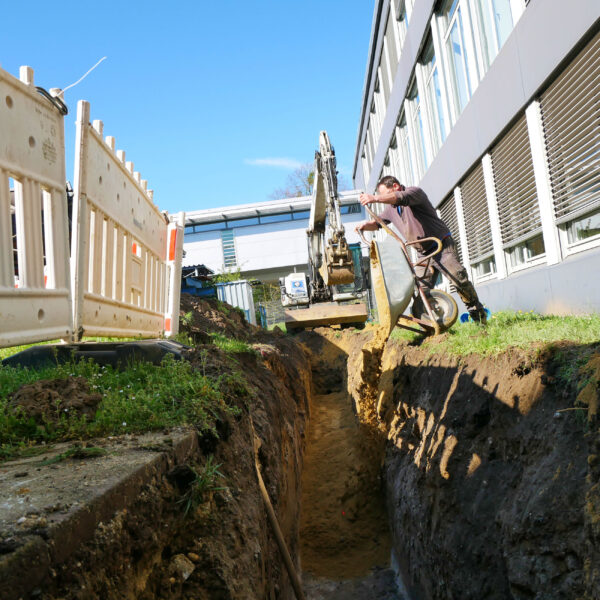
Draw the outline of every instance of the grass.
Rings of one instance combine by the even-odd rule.
[[[281,321],[283,322],[277,322],[272,324],[267,327],[267,330],[271,331],[272,330],[276,327],[277,327],[282,331],[285,333],[287,331],[286,327],[285,322]]]
[[[69,458],[76,458],[81,459],[98,457],[107,454],[106,450],[100,447],[84,447],[77,445],[75,445],[64,452],[57,455],[52,458],[43,461],[39,464],[42,466],[58,463]]]
[[[430,352],[458,355],[478,354],[486,356],[499,354],[511,347],[525,348],[536,342],[554,342],[563,340],[586,344],[600,341],[600,315],[576,316],[551,316],[528,312],[501,311],[492,315],[486,328],[472,322],[455,324],[437,344],[428,344]],[[419,335],[397,327],[392,333],[391,338],[412,342],[419,339]]]
[[[253,353],[257,352],[252,347],[252,346],[244,341],[227,337],[222,334],[213,332],[209,334],[214,344],[215,345],[226,353],[230,354],[231,353],[235,354],[240,353]]]
[[[194,425],[199,431],[214,430],[214,424],[222,412],[236,413],[240,410],[227,404],[231,376],[208,377],[197,371],[186,361],[176,361],[168,355],[160,366],[142,362],[132,363],[126,370],[120,371],[107,367],[101,367],[92,361],[82,361],[46,368],[38,371],[0,366],[0,456],[5,458],[22,451],[35,444],[155,430],[182,425]],[[91,392],[98,392],[103,396],[93,419],[62,413],[56,423],[48,422],[38,424],[10,408],[8,402],[10,395],[23,385],[41,379],[65,379],[70,376],[82,376],[88,380]]]
[[[203,501],[208,492],[220,490],[225,488],[216,485],[218,478],[224,478],[224,476],[219,470],[220,464],[214,464],[212,454],[208,458],[202,470],[198,471],[192,468],[194,474],[194,478],[186,492],[179,501],[184,507],[184,514],[186,515],[192,510],[196,509]]]

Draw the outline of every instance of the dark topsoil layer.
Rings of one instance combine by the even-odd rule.
[[[239,416],[218,415],[215,435],[198,436],[192,428],[180,444],[170,432],[160,433],[151,444],[144,435],[87,442],[107,449],[107,455],[81,460],[69,457],[57,464],[42,465],[45,456],[32,459],[24,466],[0,464],[0,492],[22,516],[0,530],[0,598],[87,599],[232,599],[293,598],[293,593],[266,516],[255,473],[251,420],[261,443],[259,458],[265,483],[293,558],[298,556],[298,518],[303,439],[311,381],[308,359],[296,343],[280,333],[269,334],[246,323],[238,310],[183,295],[181,315],[192,312],[192,318],[185,318],[181,328],[197,342],[190,360],[207,375],[238,371],[246,383],[230,391],[229,403],[239,407]],[[210,342],[210,331],[246,341],[255,351],[227,355]],[[188,503],[197,475],[203,473],[208,463],[219,472],[197,502]],[[93,399],[88,399],[78,380],[64,388],[81,410],[93,409]],[[25,393],[51,402],[58,390],[51,386],[39,386]],[[69,500],[58,504],[50,501],[54,494]],[[20,477],[32,477],[36,480],[20,484]]]
[[[600,352],[597,347],[580,347],[562,342],[546,349],[512,350],[497,357],[468,356],[459,358],[429,352],[433,340],[419,347],[389,341],[384,353],[380,378],[375,382],[379,422],[370,424],[382,440],[388,507],[394,550],[406,583],[416,598],[455,599],[600,599],[600,437],[596,417],[600,384]],[[364,356],[363,348],[373,332],[335,331],[324,328],[299,336],[315,357],[332,355],[332,348],[343,353],[348,367],[348,389],[360,414],[364,415],[365,366],[372,356]],[[588,361],[575,382],[582,357]],[[560,376],[570,373],[575,379],[568,384]],[[325,362],[320,366],[323,375],[328,371]]]

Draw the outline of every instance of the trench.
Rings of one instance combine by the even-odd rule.
[[[498,358],[452,358],[426,348],[390,343],[379,353],[373,332],[320,330],[289,335],[249,332],[204,302],[194,309],[206,317],[202,330],[214,323],[232,328],[232,334],[252,342],[256,352],[238,355],[236,365],[244,374],[247,389],[233,388],[230,400],[240,408],[235,415],[222,416],[213,436],[158,431],[153,437],[128,436],[100,441],[108,451],[105,457],[40,466],[35,456],[0,471],[0,501],[8,488],[23,487],[23,470],[28,471],[26,500],[37,511],[0,523],[0,579],[7,581],[0,598],[171,600],[182,599],[291,600],[295,597],[267,518],[256,477],[249,417],[262,444],[258,456],[264,482],[308,600],[397,600],[599,598],[600,590],[600,437],[596,420],[587,420],[579,406],[597,407],[600,373],[600,349],[564,344],[542,352],[513,350]],[[187,514],[181,508],[194,474],[202,471],[211,459],[224,476]],[[559,385],[560,368],[580,364],[583,356],[597,371],[588,373],[582,390]],[[227,366],[224,353],[205,354],[205,347],[196,348],[193,358],[202,369],[219,373]],[[49,494],[58,495],[51,507]]]
[[[313,349],[312,372],[313,383],[310,404],[310,416],[301,481],[302,490],[300,514],[300,559],[306,600],[347,599],[399,600],[403,598],[398,589],[397,573],[390,567],[392,547],[382,474],[383,448],[381,438],[357,418],[353,400],[348,391],[347,354],[314,334],[307,333],[303,338]]]

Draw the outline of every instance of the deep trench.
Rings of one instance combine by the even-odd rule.
[[[313,392],[302,482],[300,549],[308,599],[368,598],[505,600],[600,599],[600,437],[595,414],[600,386],[600,354],[597,347],[566,343],[523,350],[513,348],[499,356],[454,357],[422,348],[389,342],[384,353],[359,334],[323,330],[306,335],[300,340],[311,348]],[[587,360],[585,388],[560,381],[561,372]],[[329,587],[312,588],[313,577],[329,580]],[[382,576],[387,583],[379,588],[369,573]],[[390,571],[390,546],[394,567]],[[392,586],[394,578],[401,591]]]
[[[156,457],[146,474],[127,479],[127,495],[114,488],[111,503],[87,512],[85,524],[76,509],[64,512],[79,537],[67,543],[50,527],[30,550],[51,549],[52,570],[38,564],[43,600],[85,600],[123,598],[130,600],[294,599],[257,485],[249,417],[262,443],[259,456],[263,477],[293,559],[300,571],[307,600],[482,600],[544,600],[548,598],[600,599],[600,434],[574,406],[576,390],[559,386],[557,366],[592,351],[598,374],[585,380],[593,400],[600,389],[600,349],[562,344],[540,355],[513,350],[499,357],[456,358],[390,342],[382,355],[380,375],[371,379],[377,393],[364,391],[375,353],[368,355],[369,333],[321,331],[290,336],[261,334],[254,352],[239,356],[239,367],[258,393],[240,398],[237,386],[232,392],[240,407],[237,416],[223,417],[216,436],[199,438],[183,452],[174,450],[171,433],[162,432],[150,447],[134,437],[106,441],[108,449],[124,460],[142,450]],[[0,597],[18,600],[34,590],[32,564],[40,563],[37,556],[10,561],[10,549],[0,546],[0,578],[10,575]],[[210,457],[221,466],[227,484],[210,492],[187,516],[181,509],[191,467],[200,471]],[[75,490],[84,479],[99,471],[94,460],[81,464],[63,463]],[[199,349],[200,367],[220,371],[219,355],[213,351],[209,362]],[[53,488],[58,466],[52,465],[36,470],[47,474]],[[181,575],[182,556],[194,570],[188,579]],[[84,537],[77,519],[88,528]]]
[[[312,363],[313,386],[310,402],[310,414],[302,474],[302,490],[300,514],[300,553],[304,590],[307,600],[367,600],[397,600],[404,599],[399,590],[402,586],[397,574],[391,567],[391,538],[386,508],[384,483],[381,477],[383,456],[381,443],[368,428],[361,424],[354,409],[353,401],[347,390],[347,358],[344,352],[331,351],[319,354],[319,360]]]

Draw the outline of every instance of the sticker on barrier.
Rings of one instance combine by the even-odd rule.
[[[42,96],[34,86],[33,70],[29,67],[21,67],[20,80],[0,69],[0,212],[0,347],[60,338],[70,338],[72,331],[68,236],[68,214],[65,183],[64,117],[51,100],[51,95]],[[54,96],[60,91],[52,90]]]

